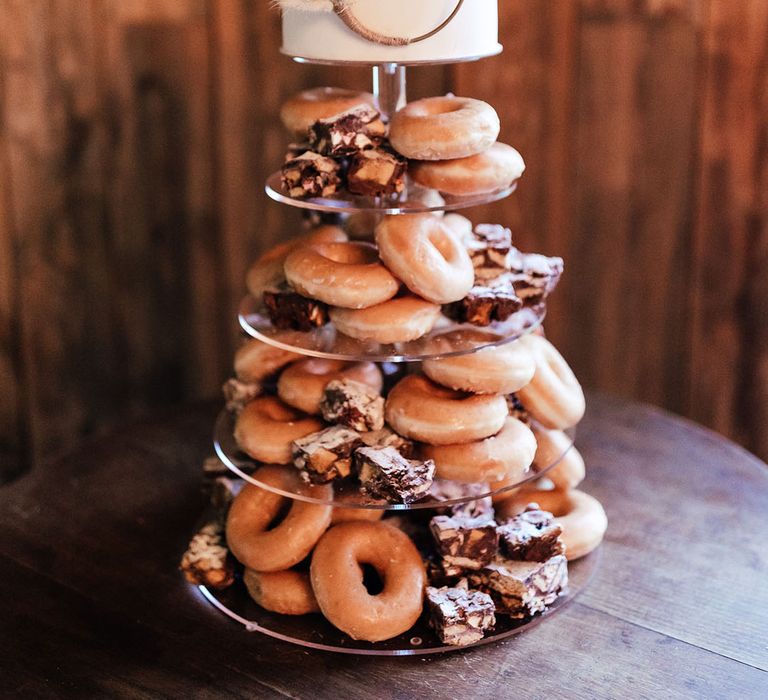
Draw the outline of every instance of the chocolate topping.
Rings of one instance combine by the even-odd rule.
[[[542,611],[567,589],[568,577],[566,557],[562,555],[555,556],[544,562],[513,561],[500,555],[480,571],[467,572],[470,584],[489,594],[495,602],[497,613],[509,615],[514,618],[525,618]]]
[[[363,150],[356,154],[351,160],[347,174],[347,187],[350,193],[366,196],[387,196],[401,193],[404,188],[404,180],[406,168],[406,160],[382,148]]]
[[[487,517],[469,518],[461,516],[437,515],[430,520],[430,529],[438,551],[446,564],[467,569],[480,569],[491,561],[496,554],[499,540],[496,530],[496,523]]]
[[[343,426],[335,425],[294,441],[291,446],[294,465],[300,470],[304,479],[315,484],[323,484],[338,478],[349,476],[351,469],[353,452],[361,443],[359,433]]]
[[[444,644],[463,646],[475,643],[482,639],[486,630],[491,629],[495,624],[495,606],[491,597],[480,591],[468,589],[465,580],[456,586],[437,588],[429,586],[426,590],[426,600],[430,615],[430,623]]]
[[[328,321],[327,306],[320,302],[304,297],[293,291],[286,285],[275,289],[265,291],[263,295],[264,303],[272,323],[277,329],[291,329],[299,331],[309,331],[315,328],[323,326]]]
[[[234,582],[234,562],[226,545],[223,520],[216,520],[206,524],[193,536],[182,558],[180,567],[187,581],[196,585],[204,585],[212,588],[221,589],[226,588]]]
[[[562,532],[561,527],[554,523],[554,518],[552,514],[540,509],[537,504],[529,504],[523,512],[501,524],[498,528],[501,549],[509,559],[543,562],[556,555],[564,554],[564,547],[559,538]]]
[[[487,286],[477,285],[473,287],[464,299],[444,306],[443,311],[445,315],[459,322],[465,322],[480,326],[487,326],[494,322],[501,322],[506,320],[523,306],[522,301],[516,294],[511,281],[497,279],[489,282]]]
[[[340,173],[340,165],[334,160],[312,152],[308,151],[284,163],[282,170],[282,183],[284,191],[290,196],[296,198],[327,197],[336,193],[341,182]]]
[[[320,410],[323,417],[327,422],[340,424],[361,432],[382,430],[384,423],[384,398],[376,391],[367,385],[350,379],[331,381],[326,385],[323,398],[320,404]]]
[[[310,128],[308,134],[309,141],[314,150],[323,155],[335,157],[354,154],[362,150],[372,148],[379,144],[385,135],[386,129],[380,118],[380,113],[368,105],[360,105],[331,117],[317,121]]]
[[[375,498],[384,498],[391,502],[409,503],[418,500],[427,494],[434,476],[435,464],[432,460],[422,461],[405,459],[394,447],[363,447],[355,451],[355,465],[363,490],[369,495]]]

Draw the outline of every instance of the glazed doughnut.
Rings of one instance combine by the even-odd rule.
[[[381,343],[392,343],[405,342],[417,339],[430,332],[438,320],[441,312],[440,306],[415,296],[408,295],[395,298],[374,306],[357,310],[334,308],[329,309],[329,317],[338,331],[353,338]]]
[[[295,363],[282,372],[278,380],[277,390],[279,398],[290,406],[306,413],[319,415],[320,411],[319,406],[328,383],[334,380],[351,379],[367,385],[376,391],[381,392],[383,381],[380,369],[373,362],[362,362],[354,363],[337,360],[308,358]]]
[[[290,253],[301,245],[319,243],[346,242],[347,234],[339,227],[331,225],[320,225],[305,234],[287,242],[281,243],[262,254],[249,268],[246,275],[246,286],[250,294],[260,301],[265,290],[278,286],[285,280],[284,267],[285,260]]]
[[[320,610],[332,624],[353,638],[374,642],[389,639],[410,629],[421,615],[426,578],[421,556],[409,537],[399,530],[383,522],[349,522],[334,526],[320,539],[313,553],[310,571],[311,582]],[[363,563],[372,566],[382,579],[383,587],[380,593],[371,596],[363,582]]]
[[[246,567],[259,571],[281,571],[296,565],[308,555],[330,523],[332,509],[330,505],[314,504],[288,498],[248,483],[233,500],[227,517],[226,530],[227,543],[234,557]],[[294,492],[301,487],[306,495],[319,499],[330,499],[332,495],[332,486],[304,485],[296,470],[266,464],[258,469],[252,477],[258,481],[289,492]],[[284,519],[275,526],[270,526],[286,504],[290,504],[290,509]]]
[[[273,396],[263,396],[248,402],[239,415],[235,424],[234,435],[237,444],[244,452],[257,461],[275,464],[289,464],[292,459],[290,446],[292,441],[323,429],[323,422],[311,417],[303,416]]]
[[[562,356],[551,343],[542,336],[531,334],[522,338],[518,342],[524,344],[532,354],[536,363],[536,369],[532,381],[517,392],[518,397],[533,418],[547,428],[561,430],[575,425],[582,419],[585,409],[585,399],[581,386],[570,368]]]
[[[562,529],[561,537],[566,549],[565,553],[568,561],[578,559],[590,553],[600,544],[607,528],[607,517],[603,508],[599,501],[590,495],[578,490],[553,490],[521,489],[497,508],[497,514],[502,518],[509,518],[521,512],[528,503],[536,502],[540,508],[553,514],[556,522]]]
[[[270,572],[259,572],[252,569],[246,569],[243,576],[243,581],[250,595],[256,603],[266,610],[287,615],[301,615],[320,611],[311,586],[308,572],[290,570]]]
[[[244,382],[258,382],[272,374],[287,364],[301,358],[301,355],[273,346],[256,339],[251,339],[237,349],[234,359],[234,368],[237,378]]]
[[[409,164],[409,176],[416,182],[424,186],[434,188],[445,194],[464,196],[492,192],[509,187],[521,177],[525,169],[525,164],[519,152],[510,146],[497,142],[481,153],[464,158],[459,158],[450,160],[413,162]]]
[[[544,477],[548,479],[559,489],[568,489],[575,488],[585,478],[585,463],[580,453],[573,444],[572,440],[564,431],[550,430],[534,425],[532,429],[536,438],[538,446],[533,462],[533,470],[540,471],[546,469],[557,460],[557,464],[545,473]]]
[[[443,222],[452,229],[460,241],[464,241],[472,235],[474,225],[468,218],[456,213],[448,213],[444,215]]]
[[[425,360],[422,364],[422,369],[427,376],[435,382],[452,389],[471,392],[478,394],[506,394],[515,392],[530,382],[535,370],[535,362],[528,349],[516,341],[501,345],[482,348],[470,354]],[[492,342],[503,339],[496,335],[481,332],[461,331],[464,340],[467,335],[477,337],[479,342]],[[450,341],[450,336],[443,336],[437,341]]]
[[[298,138],[305,140],[307,136],[307,131],[316,121],[330,117],[362,104],[368,104],[375,107],[375,99],[373,94],[334,87],[320,87],[300,92],[289,99],[282,106],[280,112],[280,118],[286,128]]]
[[[500,124],[497,112],[488,104],[477,99],[449,96],[431,97],[409,103],[395,114],[391,121],[389,137],[392,147],[407,158],[432,161],[467,157],[485,151],[495,142],[500,130]]]
[[[363,242],[315,244],[298,248],[289,254],[284,263],[285,276],[291,286],[303,295],[338,307],[358,309],[381,303],[393,297],[399,289],[399,282],[379,261],[374,246]]]
[[[424,445],[421,450],[422,459],[434,459],[436,466],[436,473],[440,478],[463,482],[498,482],[502,480],[513,480],[517,482],[524,478],[533,460],[536,449],[536,440],[530,428],[522,422],[510,416],[506,420],[500,432],[494,436],[468,444],[449,444],[438,446]],[[499,487],[496,483],[490,483],[494,489]]]
[[[428,214],[386,216],[376,228],[375,234],[380,256],[386,266],[415,294],[437,304],[444,304],[463,299],[474,284],[474,269],[469,255],[452,228],[444,223],[444,219]]]
[[[409,375],[396,384],[390,392],[385,402],[385,421],[400,435],[434,445],[452,445],[456,443],[467,443],[485,438],[498,433],[504,425],[508,414],[506,400],[500,395],[470,395],[445,388],[420,375]]]

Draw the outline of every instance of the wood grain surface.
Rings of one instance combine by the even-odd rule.
[[[260,250],[297,231],[298,215],[268,200],[261,190],[266,174],[278,166],[285,142],[276,114],[284,97],[304,87],[326,84],[370,88],[367,70],[300,66],[279,55],[279,16],[264,0],[0,0],[0,480],[71,446],[82,437],[163,405],[214,394],[227,373],[237,333],[234,313],[243,289],[243,271]],[[768,3],[760,0],[503,0],[500,18],[504,55],[475,64],[413,69],[408,77],[411,97],[454,91],[491,100],[502,117],[503,137],[522,151],[529,167],[517,195],[470,214],[509,224],[522,247],[565,256],[567,273],[551,305],[548,330],[586,385],[662,405],[701,421],[768,458],[768,185]]]
[[[209,607],[175,568],[203,505],[200,466],[210,449],[209,432],[215,408],[211,405],[171,412],[90,442],[49,469],[39,468],[0,489],[0,561],[0,655],[4,697],[99,697],[154,698],[158,697],[423,698],[501,698],[522,695],[532,698],[764,698],[768,693],[768,655],[764,638],[768,625],[767,550],[768,473],[764,464],[719,436],[650,407],[592,395],[578,441],[589,467],[584,489],[601,499],[610,519],[600,567],[590,587],[563,612],[516,638],[473,650],[423,658],[363,658],[311,652],[247,632]]]

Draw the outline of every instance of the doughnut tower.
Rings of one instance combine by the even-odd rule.
[[[437,96],[409,103],[406,98],[407,65],[471,61],[499,53],[496,0],[391,1],[283,0],[283,52],[300,62],[372,66],[372,93],[323,86],[297,94],[284,104],[280,116],[287,132],[285,162],[267,179],[266,192],[274,200],[304,211],[304,231],[263,254],[250,268],[245,283],[248,291],[237,316],[246,336],[234,359],[234,375],[224,386],[226,406],[215,423],[214,455],[203,466],[212,501],[180,562],[186,578],[214,608],[250,630],[311,648],[361,654],[405,655],[441,652],[504,638],[561,609],[587,584],[595,569],[607,521],[600,502],[577,488],[585,475],[585,465],[572,440],[585,408],[582,389],[566,362],[543,333],[546,304],[564,269],[563,259],[519,251],[503,222],[472,222],[458,211],[511,195],[526,166],[514,147],[498,142],[500,119],[492,106],[469,96]]]

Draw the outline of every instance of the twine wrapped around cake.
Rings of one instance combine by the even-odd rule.
[[[310,12],[334,12],[349,29],[370,42],[391,46],[403,46],[419,42],[429,38],[438,33],[454,19],[465,0],[457,0],[456,6],[446,19],[430,31],[415,37],[401,37],[384,35],[367,27],[354,15],[353,8],[358,0],[277,0],[277,5],[282,9],[300,10]]]

